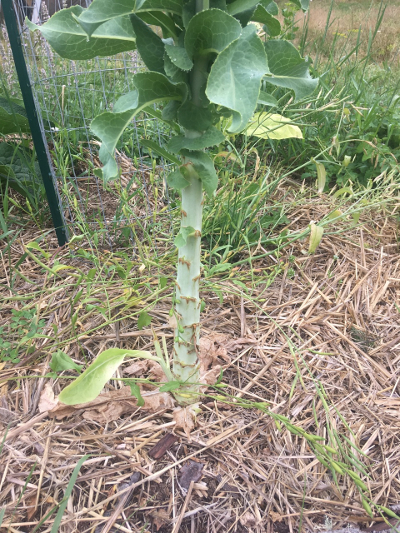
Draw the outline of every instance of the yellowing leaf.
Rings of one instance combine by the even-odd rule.
[[[327,218],[330,220],[340,217],[342,214],[342,212],[338,209],[328,215]]]
[[[311,229],[310,240],[309,249],[309,253],[312,254],[314,253],[321,241],[323,235],[324,229],[324,228],[313,223],[310,224]]]
[[[291,120],[278,114],[271,114],[267,112],[260,112],[255,114],[245,131],[249,135],[265,139],[277,139],[277,140],[289,138],[298,138],[302,139],[303,137],[302,133],[299,127],[291,124]]]
[[[315,164],[317,169],[317,187],[318,193],[322,193],[324,189],[326,182],[326,170],[324,164],[320,162],[314,161]]]

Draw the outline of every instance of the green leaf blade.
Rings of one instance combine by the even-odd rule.
[[[176,237],[175,236],[174,243],[175,245],[178,249],[186,245],[188,237],[196,235],[195,234],[195,230],[192,226],[188,226],[186,227],[182,227],[180,231]]]
[[[167,182],[170,187],[174,189],[179,191],[187,187],[190,183],[183,175],[180,171],[177,170],[170,173],[167,178]]]
[[[183,149],[192,150],[202,150],[224,142],[225,138],[224,134],[220,131],[213,127],[211,127],[200,136],[195,138],[191,138],[184,136],[178,136],[172,137],[168,143],[167,147],[171,152],[178,153]]]
[[[182,70],[186,71],[190,71],[193,67],[193,63],[188,54],[185,48],[177,46],[166,44],[165,46],[165,50],[167,54],[171,60],[175,65],[177,67]]]
[[[260,23],[264,25],[267,32],[271,37],[279,36],[281,32],[281,25],[278,19],[271,15],[263,6],[259,4],[256,8],[251,18],[252,21]]]
[[[185,36],[185,47],[190,58],[194,58],[194,54],[199,55],[204,55],[210,53],[218,53],[225,49],[227,46],[239,37],[241,30],[240,23],[233,17],[219,9],[209,9],[196,14],[189,22]]]
[[[76,21],[74,17],[78,17],[82,10],[81,6],[75,6],[70,8],[61,10],[51,17],[51,19],[41,26],[37,26],[27,20],[28,27],[33,31],[39,30],[44,37],[58,54],[64,58],[74,60],[82,60],[91,59],[97,56],[108,56],[127,51],[136,50],[136,39],[129,16],[118,17],[114,18],[103,24],[95,30],[89,39],[85,31]]]
[[[157,358],[153,356],[148,352],[135,350],[127,350],[114,348],[103,351],[84,372],[72,383],[65,388],[59,395],[59,401],[67,405],[73,405],[90,402],[98,396],[105,385],[122,363],[126,356],[157,360]]]
[[[82,366],[75,363],[65,352],[59,350],[53,354],[51,361],[49,365],[51,369],[55,372],[61,372],[65,370],[75,370],[81,373]]]
[[[132,396],[136,397],[137,399],[137,405],[138,407],[142,407],[145,403],[145,402],[141,394],[141,392],[140,388],[137,383],[133,381],[129,381],[128,384],[130,387]]]
[[[0,134],[5,135],[15,133],[29,133],[30,129],[26,111],[24,107],[15,101],[4,97],[0,96]]]
[[[112,112],[108,111],[98,116],[92,121],[91,130],[103,141],[99,153],[101,161],[104,165],[101,175],[105,181],[115,178],[118,174],[118,168],[114,158],[114,152],[118,141],[123,132],[134,116],[148,105],[162,101],[176,100],[180,101],[186,99],[187,89],[185,84],[181,83],[175,84],[162,74],[155,72],[143,72],[135,75],[133,79],[133,83],[136,89],[118,99]]]
[[[223,106],[234,111],[232,123],[228,131],[233,132],[241,132],[254,112],[260,92],[261,80],[265,74],[269,72],[267,57],[262,43],[253,25],[249,25],[243,29],[241,36],[218,55],[211,69],[206,90],[206,94],[210,101]]]
[[[134,32],[136,36],[136,42],[138,51],[147,68],[151,71],[159,72],[165,75],[163,58],[164,50],[164,44],[161,39],[148,25],[135,15],[131,15],[130,18]]]
[[[137,325],[139,330],[141,330],[151,324],[152,318],[146,311],[142,311],[139,315]]]
[[[270,75],[265,78],[268,83],[293,90],[297,99],[303,98],[311,94],[315,89],[319,81],[312,78],[309,72],[309,62],[303,59],[294,45],[288,41],[282,40],[274,40],[270,39],[264,43],[269,62]]]

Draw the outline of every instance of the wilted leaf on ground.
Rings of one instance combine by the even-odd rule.
[[[303,138],[302,132],[298,126],[291,124],[291,120],[278,114],[271,114],[267,112],[261,112],[255,114],[244,131],[250,136],[253,136],[265,139],[277,139],[277,140],[289,138]]]
[[[223,334],[212,334],[200,339],[199,361],[200,363],[200,382],[208,384],[214,384],[217,380],[220,374],[222,368],[230,363],[230,358],[225,347],[228,341],[228,337]],[[224,361],[226,365],[221,365],[220,360]]]
[[[157,532],[162,527],[163,527],[167,526],[170,520],[169,515],[167,511],[163,509],[159,509],[161,510],[152,510],[149,514],[150,517]]]
[[[155,358],[148,352],[136,350],[128,350],[116,348],[111,348],[99,354],[96,358],[82,374],[62,391],[59,397],[60,401],[68,405],[74,405],[91,402],[99,395],[104,386],[121,364],[126,356],[136,358],[154,360]]]
[[[65,370],[75,370],[81,372],[83,366],[76,364],[64,351],[58,350],[53,354],[49,367],[55,372],[61,372]]]
[[[139,378],[148,378],[153,380],[159,383],[163,383],[168,381],[166,376],[159,363],[151,360],[141,360],[133,363],[124,369],[123,372],[129,376],[133,375]]]
[[[126,413],[132,412],[138,408],[137,399],[131,395],[131,388],[127,386],[121,389],[101,394],[91,402],[70,406],[59,403],[49,414],[61,420],[78,412],[85,419],[101,423],[105,423],[116,420]],[[140,408],[145,411],[155,412],[164,409],[172,409],[175,405],[173,398],[167,393],[162,393],[150,391],[142,392],[142,396],[144,400],[144,406]]]
[[[257,525],[257,521],[253,514],[251,512],[247,511],[241,516],[240,521],[241,525],[248,528],[253,528]]]
[[[314,223],[310,223],[311,230],[310,237],[309,250],[309,254],[313,254],[316,250],[321,241],[323,235],[324,229],[322,226],[318,226]]]
[[[51,410],[57,405],[58,401],[55,397],[52,387],[49,383],[46,383],[41,394],[38,406],[40,413]]]
[[[190,405],[186,407],[179,407],[173,410],[173,418],[176,423],[175,427],[183,429],[187,437],[190,439],[190,435],[195,426],[196,412],[197,404],[193,404],[195,405]]]

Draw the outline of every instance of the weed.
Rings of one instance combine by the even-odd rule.
[[[9,324],[0,327],[0,360],[15,363],[19,363],[21,353],[24,352],[28,354],[34,352],[34,340],[41,337],[45,324],[44,319],[38,319],[35,309],[28,309],[16,310],[14,309],[11,311],[12,315]]]

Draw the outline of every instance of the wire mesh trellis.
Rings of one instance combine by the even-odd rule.
[[[155,235],[154,227],[157,221],[161,226],[162,233],[170,233],[170,218],[168,214],[168,191],[165,184],[166,164],[162,159],[157,159],[141,145],[141,139],[150,138],[162,145],[170,134],[168,126],[145,113],[138,115],[122,136],[117,148],[117,157],[121,170],[120,178],[106,185],[94,174],[94,170],[101,165],[98,156],[99,143],[90,131],[91,120],[101,112],[112,107],[117,98],[132,89],[132,74],[146,69],[136,51],[128,52],[111,57],[104,57],[83,61],[71,61],[60,58],[38,32],[29,32],[24,23],[25,16],[34,17],[37,24],[45,23],[51,13],[73,5],[89,6],[90,0],[42,0],[38,11],[37,0],[13,0],[32,89],[43,134],[47,141],[54,181],[60,195],[64,218],[69,233],[77,235],[84,234],[95,244],[108,246],[125,245],[129,242]]]

